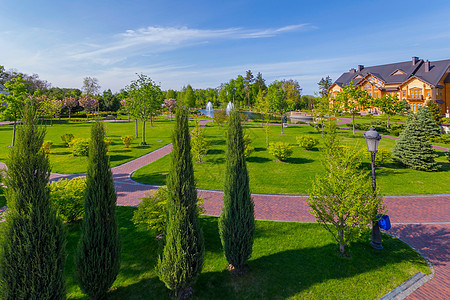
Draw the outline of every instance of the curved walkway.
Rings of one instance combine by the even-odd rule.
[[[450,195],[412,195],[408,196],[385,196],[385,204],[393,225],[389,233],[403,240],[416,249],[430,261],[434,268],[435,273],[434,278],[414,292],[408,299],[448,299],[450,292]],[[314,218],[308,213],[307,196],[303,195],[282,195],[252,194],[255,205],[255,217],[260,220],[272,220],[302,222],[315,222]],[[137,206],[144,195],[159,187],[142,184],[132,180],[131,175],[137,169],[170,153],[173,145],[169,144],[148,154],[119,166],[112,168],[112,171],[118,197],[117,204],[125,206]],[[223,191],[203,190],[197,192],[205,198],[205,210],[208,215],[219,216],[221,209]],[[52,174],[51,179],[66,178],[71,178],[79,175]],[[350,119],[341,118],[343,124]],[[203,121],[199,124],[204,125],[207,121]]]

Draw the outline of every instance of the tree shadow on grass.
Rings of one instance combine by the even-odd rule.
[[[110,162],[119,161],[120,161],[133,158],[133,156],[127,155],[120,155],[112,154],[114,155],[110,155]]]
[[[212,154],[221,154],[225,153],[225,151],[220,149],[208,149],[207,154],[207,155]]]
[[[264,151],[267,149],[262,147],[257,147],[253,150],[256,152],[259,152]]]
[[[303,164],[310,163],[314,162],[314,160],[300,157],[290,157],[292,158],[287,158],[285,162],[291,164]]]
[[[210,140],[207,142],[211,145],[225,145],[226,143],[225,139],[212,139],[214,140]]]
[[[382,253],[378,253],[367,244],[352,245],[352,258],[344,258],[338,253],[336,244],[328,244],[321,247],[306,248],[282,251],[265,256],[249,261],[249,271],[242,276],[238,277],[231,276],[227,271],[202,273],[197,281],[196,296],[201,299],[283,299],[298,296],[299,293],[323,282],[340,280],[357,276],[377,270],[389,264],[393,264],[412,259],[403,256],[406,245],[401,249],[388,246],[389,250]],[[349,287],[342,285],[335,290],[324,291],[329,298],[342,298]],[[353,287],[351,294],[356,295],[359,289],[364,289],[366,283],[361,282],[359,287]],[[313,295],[307,294],[302,297],[320,298],[326,295]],[[373,284],[379,287],[385,283],[381,280]],[[375,293],[380,289],[374,287]],[[421,258],[417,255],[417,262]]]
[[[210,158],[206,160],[207,163],[216,164],[224,164],[225,162],[225,158],[221,157],[217,158]]]
[[[379,251],[372,249],[366,240],[353,243],[349,248],[351,258],[344,258],[338,252],[337,243],[322,243],[317,247],[299,246],[286,250],[274,248],[267,254],[250,260],[248,272],[240,277],[232,276],[225,270],[227,262],[217,256],[221,254],[222,249],[217,228],[217,217],[201,217],[200,222],[204,233],[206,254],[214,253],[215,261],[204,266],[213,271],[204,270],[194,285],[194,298],[201,299],[281,299],[299,296],[310,298],[328,297],[333,298],[343,298],[346,291],[350,289],[350,295],[358,295],[358,291],[371,288],[375,294],[385,286],[385,281],[391,278],[383,278],[367,285],[364,279],[364,273],[370,273],[388,265],[394,265],[404,261],[412,261],[427,264],[403,242],[383,234],[383,243],[385,250]],[[123,286],[115,287],[108,295],[108,299],[169,299],[169,291],[158,278],[155,269],[159,250],[159,246],[152,233],[140,230],[131,223],[134,208],[120,207],[117,211],[122,241],[121,269],[116,283]],[[268,236],[272,239],[283,238],[286,227],[282,230],[272,223],[257,229],[256,240]],[[312,288],[307,294],[297,295],[303,291],[324,282],[341,280],[352,277],[357,277],[350,286],[336,284],[326,290],[319,288]],[[79,233],[69,236],[69,248],[73,249]],[[126,285],[127,279],[135,283]],[[314,294],[317,290],[325,294]],[[380,275],[373,274],[372,279]],[[70,276],[74,279],[73,271]],[[66,270],[66,276],[70,273]]]
[[[122,149],[116,149],[108,151],[111,153],[127,153],[131,152],[131,149],[129,148],[124,148]]]
[[[264,157],[251,156],[247,158],[248,163],[249,162],[256,163],[263,163],[271,161],[272,160]]]

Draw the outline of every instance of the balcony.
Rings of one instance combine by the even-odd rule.
[[[423,101],[424,99],[423,95],[408,95],[407,100],[410,101]]]

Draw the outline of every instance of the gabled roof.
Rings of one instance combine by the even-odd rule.
[[[430,68],[428,72],[425,72],[425,62],[422,60],[417,60],[415,64],[410,61],[389,64],[366,67],[359,71],[355,70],[343,73],[335,82],[340,86],[348,84],[355,76],[360,75],[364,77],[370,74],[381,80],[386,84],[399,83],[403,83],[413,76],[414,76],[434,86],[437,86],[447,70],[450,68],[450,59],[438,61],[430,62]],[[394,75],[397,71],[401,71],[405,74]],[[355,85],[361,81],[361,79],[357,81],[353,80]],[[446,80],[450,81],[450,77],[447,77]]]

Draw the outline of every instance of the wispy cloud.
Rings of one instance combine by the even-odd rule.
[[[150,50],[155,53],[170,50],[195,44],[220,40],[266,38],[272,37],[290,32],[301,32],[316,29],[316,27],[310,24],[298,24],[278,28],[258,29],[231,28],[221,29],[199,29],[184,27],[161,27],[151,26],[134,30],[126,30],[125,32],[114,35],[111,41],[106,41],[103,46],[97,45],[93,45],[77,52],[72,54],[72,57],[76,59],[97,59],[103,56],[120,52],[127,51],[131,52],[145,48]]]

